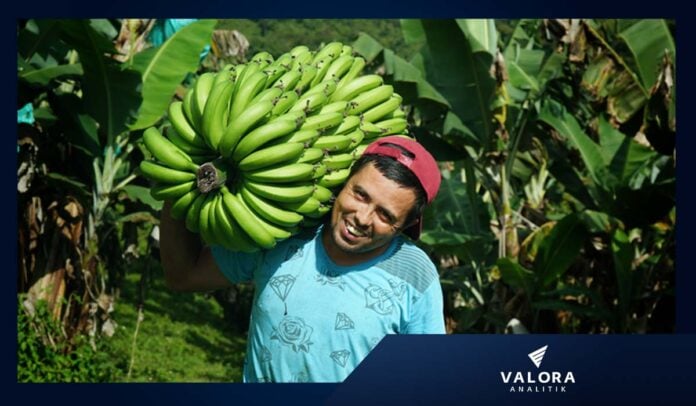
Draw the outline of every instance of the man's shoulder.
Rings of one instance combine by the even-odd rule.
[[[428,255],[419,247],[408,239],[402,237],[398,237],[393,251],[381,261],[376,266],[408,283],[421,293],[427,289],[433,282],[437,281],[439,277],[436,267]]]

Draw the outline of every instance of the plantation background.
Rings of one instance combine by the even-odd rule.
[[[674,331],[676,98],[674,22],[663,20],[529,20],[27,20],[18,22],[18,372],[18,382],[169,381],[240,381],[252,286],[202,294],[177,294],[164,288],[155,232],[160,205],[148,195],[148,183],[135,169],[145,153],[140,139],[144,128],[167,124],[166,107],[173,98],[181,98],[197,75],[229,63],[244,62],[262,49],[277,56],[302,43],[315,50],[328,40],[348,43],[369,62],[364,72],[380,73],[403,96],[411,131],[441,162],[443,187],[428,215],[421,245],[438,266],[446,299],[445,314],[449,333],[669,333]],[[159,65],[154,53],[178,55],[176,64]]]

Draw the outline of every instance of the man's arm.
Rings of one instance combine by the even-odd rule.
[[[165,274],[165,280],[168,287],[173,290],[180,291],[206,291],[220,289],[232,286],[232,282],[223,275],[216,263],[209,247],[204,247],[198,235],[191,232],[187,229],[183,220],[179,221],[173,219],[170,215],[171,203],[165,202],[160,219],[160,253],[161,261]]]

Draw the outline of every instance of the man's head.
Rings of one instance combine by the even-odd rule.
[[[416,141],[402,137],[393,136],[380,139],[370,145],[352,167],[350,177],[336,199],[332,213],[328,231],[331,239],[325,239],[328,251],[334,250],[336,254],[349,254],[356,262],[376,256],[385,250],[391,240],[401,231],[414,239],[418,239],[422,225],[422,213],[427,204],[432,202],[439,188],[440,182],[440,173],[436,162],[430,154]]]

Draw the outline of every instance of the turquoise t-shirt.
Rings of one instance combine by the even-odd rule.
[[[394,239],[387,250],[380,256],[358,266],[339,266],[328,257],[323,246],[320,227],[317,232],[299,235],[278,244],[274,249],[253,254],[235,253],[215,245],[212,250],[216,262],[227,278],[234,282],[251,281],[255,282],[255,295],[251,313],[244,377],[244,382],[339,382],[345,379],[386,334],[441,334],[445,333],[442,292],[435,266],[424,252],[410,241],[400,236]]]

